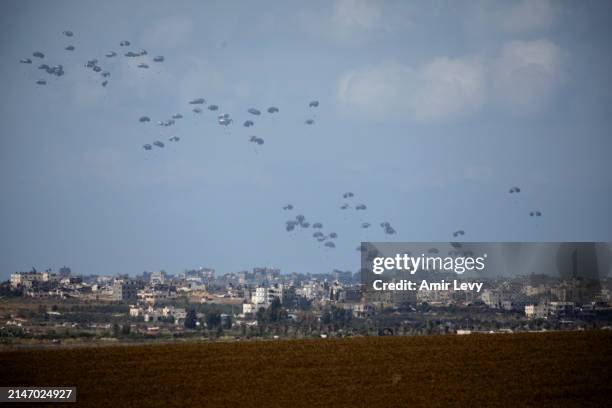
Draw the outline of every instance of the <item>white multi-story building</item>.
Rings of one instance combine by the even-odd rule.
[[[10,281],[11,287],[23,286],[27,288],[32,288],[32,282],[43,281],[43,274],[34,272],[17,272],[10,275]]]
[[[254,314],[257,312],[257,308],[255,304],[251,303],[243,303],[243,314]]]
[[[525,314],[527,318],[534,319],[541,318],[545,318],[547,317],[549,313],[549,309],[547,304],[534,305],[532,304],[530,305],[526,305],[525,308]]]
[[[251,303],[258,306],[264,306],[266,307],[271,304],[274,299],[277,298],[282,302],[283,292],[283,287],[277,284],[269,287],[259,286],[252,292],[251,299]]]
[[[162,290],[142,289],[137,292],[137,297],[139,302],[150,304],[154,304],[158,302],[164,301],[176,298],[178,294],[174,291]]]
[[[164,284],[166,280],[166,275],[164,271],[158,271],[156,272],[152,272],[150,276],[150,283],[153,284]]]
[[[485,289],[482,294],[481,297],[482,300],[488,307],[493,308],[500,308],[501,306],[501,299],[500,295],[496,292],[492,291],[488,289]]]
[[[318,282],[312,281],[313,282],[306,283],[300,288],[295,292],[309,300],[312,300],[320,296],[322,292],[322,286]]]
[[[179,324],[179,320],[185,320],[187,313],[184,308],[177,308],[173,306],[168,306],[161,308],[157,308],[150,306],[146,309],[138,307],[132,307],[130,310],[130,317],[137,317],[143,315],[145,322],[156,322],[161,321],[165,318],[169,318],[174,317],[174,324]]]
[[[122,279],[120,280],[116,280],[113,285],[113,299],[117,301],[133,301],[137,300],[137,293],[138,289],[135,281],[130,279]]]

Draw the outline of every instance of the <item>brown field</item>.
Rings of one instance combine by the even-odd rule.
[[[0,353],[0,386],[77,386],[79,403],[70,406],[116,407],[269,406],[287,407],[328,406],[398,407],[417,406],[580,406],[603,407],[612,405],[612,333],[593,331],[537,334],[410,337],[379,337],[344,339],[215,343],[195,343],[142,346],[125,346],[6,351]]]

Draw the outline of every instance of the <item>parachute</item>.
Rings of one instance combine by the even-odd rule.
[[[312,224],[312,228],[319,229],[323,228],[323,224],[319,222],[316,222]]]
[[[38,66],[38,69],[43,70],[44,70],[49,74],[53,75],[60,76],[64,75],[63,65],[56,65],[52,67],[46,64],[42,64]]]
[[[318,100],[314,100],[309,103],[309,107],[317,107],[319,106],[319,102]]]
[[[384,229],[385,234],[391,235],[396,233],[395,229],[391,226],[389,222],[383,222],[379,225]]]
[[[267,109],[268,113],[278,113],[279,111],[280,110],[276,107],[270,107]]]
[[[45,57],[45,55],[41,52],[37,51],[32,54],[32,55],[37,58],[41,58],[41,59]]]
[[[108,58],[111,58],[116,56],[117,54],[116,52],[112,51],[109,52],[104,55]]]
[[[26,64],[31,64],[32,62],[32,60],[28,58],[23,58],[25,59],[20,59],[20,61],[18,62]]]
[[[177,113],[171,116],[173,117],[171,118],[176,119],[182,119],[183,117],[183,115],[179,113]]]
[[[66,30],[67,31],[63,31],[62,34],[63,34],[67,37],[73,37],[74,33],[72,31]]]
[[[165,60],[164,56],[157,56],[153,58],[153,61],[156,62],[163,62]]]
[[[216,105],[213,104],[208,106],[208,110],[212,111],[216,111],[220,108]]]
[[[42,80],[38,80],[37,79],[36,84],[41,85],[46,85],[46,81],[41,79]]]
[[[288,204],[284,206],[283,205],[283,210],[292,210],[294,208],[292,204]]]
[[[69,45],[64,48],[64,49],[68,51],[74,51],[75,49],[76,48],[72,45]]]
[[[189,104],[204,104],[206,102],[204,98],[198,98],[194,99],[193,98],[190,102],[189,100]]]
[[[180,141],[180,137],[176,136],[172,136],[174,137],[170,137],[168,140],[171,142],[176,142]]]
[[[361,228],[365,228],[363,229],[369,228],[371,224],[367,222],[363,222],[361,225]]]
[[[248,108],[248,112],[254,115],[260,115],[261,113],[260,111],[254,108],[250,108],[249,110]]]
[[[313,119],[309,119],[305,121],[305,124],[309,125],[313,125],[315,123]]]
[[[143,149],[148,150],[152,150],[152,145],[150,144],[145,144],[141,147],[143,147]]]
[[[329,248],[335,248],[335,244],[333,242],[329,241],[326,241],[324,245]]]
[[[356,210],[366,210],[367,208],[365,204],[360,204],[355,207]]]
[[[465,232],[462,230],[458,230],[453,233],[453,237],[456,237],[465,235]]]
[[[219,115],[218,116],[218,122],[220,125],[227,126],[233,121],[230,117],[230,115],[226,113],[223,114]]]
[[[149,68],[149,65],[145,63],[139,63],[137,66],[138,68],[147,69]]]
[[[245,127],[249,127],[254,125],[253,121],[249,120],[248,120],[243,123],[244,128]]]
[[[538,217],[542,216],[542,213],[539,211],[531,211],[530,214],[531,217]]]
[[[163,142],[159,141],[155,141],[154,143],[153,141],[153,145],[158,146],[156,147],[163,148],[165,146]]]
[[[257,143],[259,145],[263,145],[264,143],[264,139],[256,136],[250,136],[249,141],[255,143]]]
[[[130,46],[130,42],[125,40],[120,42],[120,46],[124,47],[125,46]]]
[[[509,193],[511,194],[516,193],[520,193],[521,189],[518,187],[512,187],[511,189],[510,187]]]
[[[170,120],[163,121],[159,121],[158,124],[160,126],[166,127],[171,126],[175,124],[175,120],[173,119],[168,119]]]
[[[329,238],[334,239],[336,239],[338,236],[338,234],[334,232],[330,232],[332,233],[329,233]]]
[[[57,76],[63,76],[64,74],[63,66],[61,65],[55,65],[55,66],[51,68],[51,72],[48,71],[48,72]]]

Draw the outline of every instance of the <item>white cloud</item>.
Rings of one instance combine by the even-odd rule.
[[[500,107],[513,113],[530,114],[539,112],[549,104],[562,84],[563,72],[563,51],[546,38],[528,41],[511,41],[504,44],[498,56],[486,61],[475,58],[435,58],[419,66],[411,66],[388,62],[373,66],[352,70],[341,75],[338,81],[336,95],[339,106],[347,113],[359,117],[381,120],[393,118],[424,122],[442,121],[477,112],[486,102],[500,102]]]
[[[485,86],[485,74],[483,66],[479,62],[466,59],[438,58],[423,66],[419,76],[420,92],[413,102],[414,115],[419,119],[439,119],[472,112],[480,108],[485,98],[486,91]]]
[[[513,33],[520,33],[546,30],[552,26],[556,18],[556,10],[550,0],[523,0],[513,7],[503,16],[502,27],[505,31]]]
[[[394,63],[383,63],[377,66],[352,71],[345,74],[340,78],[337,93],[338,101],[342,107],[358,115],[378,119],[384,119],[389,117],[420,121],[431,121],[452,118],[477,110],[484,101],[486,93],[485,71],[483,65],[475,59],[437,58],[415,68]]]
[[[544,39],[529,41],[512,41],[505,44],[502,49],[501,54],[494,64],[493,71],[494,88],[497,96],[511,111],[522,113],[531,113],[539,110],[545,106],[554,95],[561,80],[562,72],[562,60],[560,48],[548,40]]]

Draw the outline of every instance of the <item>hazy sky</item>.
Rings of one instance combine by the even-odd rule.
[[[360,240],[447,241],[455,230],[464,229],[468,241],[612,241],[612,54],[611,50],[612,2],[486,1],[369,2],[352,0],[311,2],[7,1],[0,2],[0,188],[0,279],[18,270],[71,267],[75,273],[113,274],[210,266],[223,273],[267,265],[280,267],[283,272],[316,272],[358,268],[359,254],[355,249]],[[312,238],[313,229],[285,233],[285,221],[299,213],[339,234],[336,249],[326,249]],[[228,128],[217,125],[215,112],[192,113],[188,100],[202,96],[235,119]],[[83,66],[92,57],[112,74],[105,89],[100,76]],[[346,190],[356,193],[352,204],[366,203],[368,211],[340,210]],[[36,68],[41,62],[64,65],[65,76],[56,78]],[[185,115],[173,128],[155,125],[176,112]],[[150,54],[140,59],[123,58],[124,52],[144,48]],[[378,223],[388,220],[399,233],[386,237]],[[161,139],[167,147],[147,152],[140,146]],[[266,139],[263,147],[247,142],[252,134]],[[259,118],[246,113],[251,106],[265,111]],[[44,62],[31,57],[34,50],[46,53]],[[507,194],[513,185],[523,188],[519,195]],[[246,118],[256,121],[252,129],[241,126]],[[165,55],[165,63],[152,63],[154,55]],[[266,114],[268,106],[279,106],[279,114]],[[20,57],[34,59],[33,65],[19,64]],[[152,67],[146,71],[135,66],[144,60]],[[373,223],[368,231],[358,227],[363,220]],[[103,57],[110,50],[120,54],[114,60]],[[529,217],[530,210],[541,210],[542,218]],[[287,202],[295,206],[293,213],[281,210]],[[316,110],[307,106],[314,98],[321,102]],[[138,123],[141,115],[151,116],[151,123]],[[178,144],[166,142],[170,136],[182,137]],[[74,38],[62,36],[63,30],[73,30]],[[130,40],[132,47],[119,47],[121,40]],[[77,47],[73,53],[63,50],[69,43]],[[37,79],[47,79],[47,86],[35,85]],[[317,122],[310,127],[303,122],[311,117]]]

